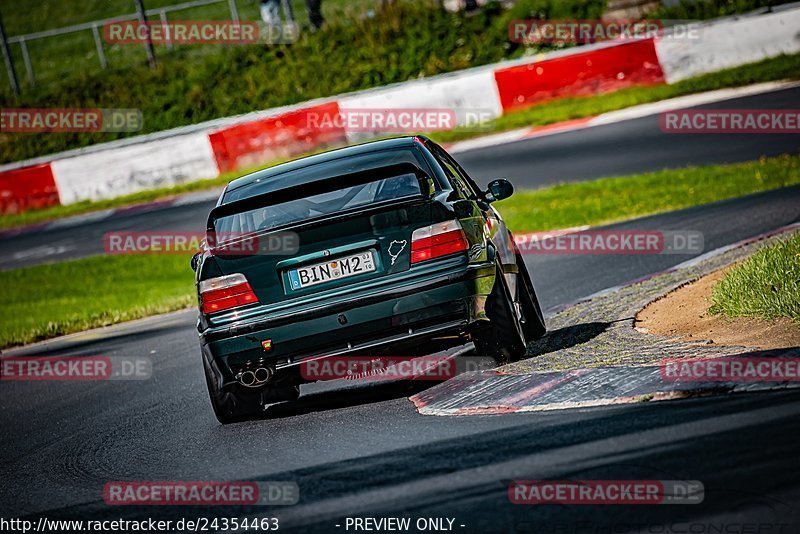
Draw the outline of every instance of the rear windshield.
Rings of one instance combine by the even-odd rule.
[[[351,174],[360,170],[405,164],[421,170],[428,169],[428,165],[418,149],[409,147],[404,147],[399,149],[381,150],[355,156],[340,157],[336,159],[305,165],[306,160],[302,159],[272,168],[263,173],[255,173],[252,177],[257,179],[245,184],[226,191],[222,201],[226,204],[265,193],[273,192],[289,187],[312,183],[327,179]],[[298,168],[292,168],[293,165],[305,164]]]
[[[332,215],[373,204],[423,194],[416,174],[408,173],[317,194],[258,208],[219,218],[214,223],[217,234],[246,234],[254,232],[261,232],[307,220]]]

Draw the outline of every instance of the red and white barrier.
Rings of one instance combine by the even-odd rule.
[[[361,109],[447,109],[480,112],[483,118],[495,118],[507,112],[559,98],[598,94],[633,86],[670,83],[693,76],[800,50],[796,29],[800,27],[800,7],[768,14],[726,18],[696,25],[698,38],[678,39],[666,37],[599,43],[345,95],[325,100],[197,125],[187,134],[186,128],[89,147],[80,151],[53,155],[48,161],[24,162],[0,167],[0,212],[9,213],[46,206],[115,197],[137,191],[215,177],[222,173],[252,167],[280,158],[293,157],[321,147],[358,141],[374,136],[374,132],[337,127],[315,128],[309,118],[312,113],[329,116]]]
[[[497,86],[494,77],[496,65],[490,65],[426,79],[417,80],[374,90],[347,95],[339,98],[339,106],[343,112],[362,110],[391,109],[434,109],[469,110],[478,113],[485,118],[496,118],[503,114]],[[348,142],[358,142],[372,137],[375,133],[360,131],[347,131]],[[457,114],[457,125],[464,126],[465,114]]]
[[[208,135],[216,162],[221,173],[250,167],[278,159],[290,157],[308,152],[318,147],[343,143],[347,140],[344,130],[335,128],[317,129],[310,127],[309,114],[338,115],[340,109],[336,101],[311,106],[256,120],[235,125],[212,132]]]
[[[495,71],[495,78],[504,112],[528,107],[557,98],[583,96],[608,92],[636,85],[650,85],[664,83],[664,74],[658,59],[653,38],[635,41],[615,42],[590,47],[570,49],[570,53],[554,55],[545,59],[507,68],[500,68]]]
[[[115,197],[157,187],[167,187],[194,180],[216,178],[220,173],[207,133],[200,133],[183,135],[120,147],[110,150],[92,152],[64,159],[57,159],[52,162],[52,170],[62,205],[70,204],[86,200],[96,200]]]
[[[660,64],[664,70],[667,83],[673,83],[690,77],[758,61],[783,54],[794,54],[800,52],[800,8],[780,10],[774,13],[727,18],[694,25],[696,32],[696,38],[688,39],[676,39],[664,38],[656,40],[656,48]]]
[[[38,164],[0,172],[0,214],[17,213],[31,209],[37,209],[61,204],[60,203],[59,195],[50,163]]]

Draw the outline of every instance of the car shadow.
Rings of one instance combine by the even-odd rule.
[[[342,384],[343,388],[307,394],[302,394],[300,398],[295,401],[286,402],[269,405],[262,416],[256,419],[269,419],[291,417],[315,412],[328,411],[403,398],[407,398],[443,382],[443,380],[393,380],[368,383],[360,381],[351,385],[343,381],[336,381]]]
[[[262,416],[250,420],[257,420],[292,417],[317,412],[321,412],[410,397],[444,382],[444,380],[427,380],[356,381],[350,382],[342,380],[334,381],[343,387],[302,395],[298,400],[269,405]],[[585,343],[607,330],[614,322],[590,322],[566,327],[549,332],[542,338],[530,344],[526,358],[534,357]],[[784,349],[745,352],[738,357],[775,357],[800,355],[800,348],[793,347]]]
[[[543,337],[529,344],[526,357],[534,357],[569,348],[585,343],[598,336],[609,328],[613,322],[589,322],[574,325],[547,332]]]
[[[356,381],[349,384],[345,381],[337,381],[342,387],[303,395],[298,400],[269,405],[262,416],[251,419],[256,420],[292,417],[317,412],[321,412],[410,397],[445,381],[443,380],[394,380],[389,382],[381,381],[370,382]],[[542,338],[530,344],[526,358],[538,356],[585,343],[599,335],[609,328],[613,322],[588,322],[558,329],[549,332]]]

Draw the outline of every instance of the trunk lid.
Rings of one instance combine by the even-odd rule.
[[[332,292],[378,278],[385,278],[410,269],[411,234],[417,228],[431,224],[433,182],[412,164],[399,164],[308,183],[218,206],[210,213],[209,228],[215,273],[209,276],[244,273],[262,305],[290,299]]]

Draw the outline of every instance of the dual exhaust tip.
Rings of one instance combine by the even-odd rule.
[[[271,380],[274,374],[273,369],[266,367],[260,367],[254,370],[249,370],[241,371],[236,378],[240,385],[247,387],[259,387],[265,384]]]

